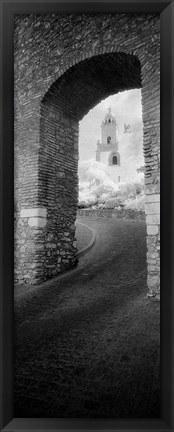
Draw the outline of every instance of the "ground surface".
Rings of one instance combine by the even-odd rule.
[[[90,229],[82,222],[82,224],[77,222],[76,225],[76,237],[78,250],[80,251],[85,248],[89,245],[92,238],[92,233]]]
[[[41,287],[16,289],[15,307],[15,417],[59,417],[104,418],[159,417],[159,302],[147,300],[146,267],[145,223],[126,220],[98,219],[92,220],[83,218],[82,222],[96,229],[96,241],[91,251],[81,259],[77,271],[70,273],[63,279],[51,281]]]

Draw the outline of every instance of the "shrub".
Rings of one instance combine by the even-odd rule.
[[[138,180],[130,182],[131,183],[124,183],[119,185],[119,196],[121,196],[125,201],[130,198],[134,198],[144,190],[144,180],[142,179]]]
[[[145,207],[145,197],[144,193],[141,193],[133,199],[129,199],[125,201],[125,209],[130,209],[138,211],[143,211],[144,213]]]
[[[79,208],[96,207],[104,208],[108,208],[115,209],[113,208],[123,207],[138,210],[144,210],[144,177],[137,174],[134,179],[128,182],[116,183],[110,178],[107,172],[107,167],[102,164],[98,162],[92,161],[86,161],[81,164],[80,169],[79,194]]]
[[[119,197],[115,197],[117,198],[111,198],[106,200],[104,207],[107,208],[114,209],[119,207],[123,207],[124,205],[122,201]]]

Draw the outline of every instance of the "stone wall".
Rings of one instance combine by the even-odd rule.
[[[99,218],[97,217],[103,218],[130,219],[137,220],[141,220],[145,221],[145,214],[143,211],[139,211],[128,209],[119,209],[121,210],[115,209],[93,209],[88,208],[84,209],[79,209],[77,213],[78,216],[82,217]]]
[[[20,282],[33,283],[44,280],[76,264],[76,245],[74,235],[74,224],[76,216],[78,191],[77,180],[78,145],[78,123],[88,111],[104,98],[119,91],[142,87],[143,127],[145,163],[147,241],[148,255],[148,286],[153,293],[159,291],[159,157],[160,143],[159,116],[160,60],[159,15],[94,14],[62,15],[29,15],[15,16],[15,123],[14,127],[15,143],[15,210],[16,214],[15,233],[15,252],[16,262],[15,267],[16,281]]]
[[[41,145],[39,153],[39,174],[38,183],[39,203],[47,209],[47,227],[45,239],[46,247],[46,262],[45,277],[51,277],[72,267],[77,263],[77,251],[75,235],[75,228],[76,212],[78,201],[78,178],[77,174],[78,166],[78,122],[71,118],[65,116],[62,112],[59,100],[53,97],[49,97],[49,100],[42,102],[41,115]]]

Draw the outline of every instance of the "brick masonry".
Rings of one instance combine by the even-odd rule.
[[[159,292],[159,263],[160,237],[159,222],[160,164],[160,24],[159,15],[91,14],[33,15],[15,15],[14,56],[14,97],[15,179],[15,282],[37,283],[73,267],[77,262],[77,254],[75,234],[75,222],[77,209],[78,187],[77,169],[78,161],[78,124],[85,114],[105,97],[122,90],[142,87],[143,129],[143,140],[145,164],[147,243],[148,285],[151,294]],[[36,215],[27,216],[26,209],[40,209]]]

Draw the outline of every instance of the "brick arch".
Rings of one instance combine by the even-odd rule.
[[[72,68],[77,65],[86,60],[90,60],[94,57],[113,53],[117,54],[118,53],[123,53],[129,55],[135,56],[140,63],[140,67],[143,63],[144,58],[139,50],[139,49],[135,48],[130,50],[117,45],[113,42],[108,47],[106,46],[100,46],[94,49],[89,51],[85,51],[81,54],[78,53],[78,51],[73,53],[73,57],[72,59],[68,59],[60,70],[56,72],[53,69],[51,76],[51,78],[48,83],[45,84],[44,93],[45,93],[43,97],[44,97],[46,93],[50,91],[51,88],[57,81],[59,79],[67,72]]]
[[[128,54],[120,50],[119,52],[109,52],[88,57],[82,61],[78,62],[71,66],[55,81],[51,85],[41,101],[42,105],[46,104],[48,100],[59,98],[65,115],[70,115],[79,120],[91,109],[104,98],[119,91],[128,90],[141,87],[141,66],[138,57],[131,54]],[[71,106],[68,112],[68,101]],[[90,86],[92,90],[90,96]],[[94,90],[96,94],[92,94]],[[76,81],[78,81],[76,86]]]
[[[77,253],[75,239],[75,225],[78,197],[78,124],[87,112],[103,99],[112,94],[128,89],[141,87],[141,70],[140,63],[137,57],[122,52],[116,53],[112,52],[91,57],[80,62],[71,67],[58,79],[51,86],[41,102],[40,143],[38,175],[38,198],[39,206],[47,210],[47,223],[44,235],[45,249],[45,265],[44,272],[45,278],[50,277],[76,265],[77,261]]]
[[[15,231],[17,264],[15,268],[16,281],[33,283],[44,280],[75,264],[76,258],[76,245],[74,241],[74,222],[76,214],[78,182],[77,175],[78,153],[78,122],[91,108],[103,98],[124,89],[142,87],[143,127],[143,143],[145,159],[146,207],[147,239],[148,285],[151,291],[159,292],[159,184],[160,122],[159,103],[160,81],[160,52],[159,15],[142,15],[138,16],[121,14],[117,15],[101,14],[96,17],[88,15],[46,16],[17,16],[15,26],[15,181],[16,227]],[[122,78],[117,74],[120,81],[118,88],[114,85],[109,86],[105,79],[102,91],[101,82],[97,83],[95,71],[92,80],[92,91],[85,92],[89,87],[86,80],[85,91],[82,84],[85,80],[80,80],[79,93],[75,91],[73,97],[71,92],[75,90],[75,79],[80,78],[79,74],[85,75],[84,67],[94,65],[95,61],[108,60],[111,65],[117,59],[127,62],[127,71]],[[128,70],[131,60],[138,71],[137,78]],[[129,84],[124,85],[129,74]],[[63,31],[65,25],[68,31]]]

